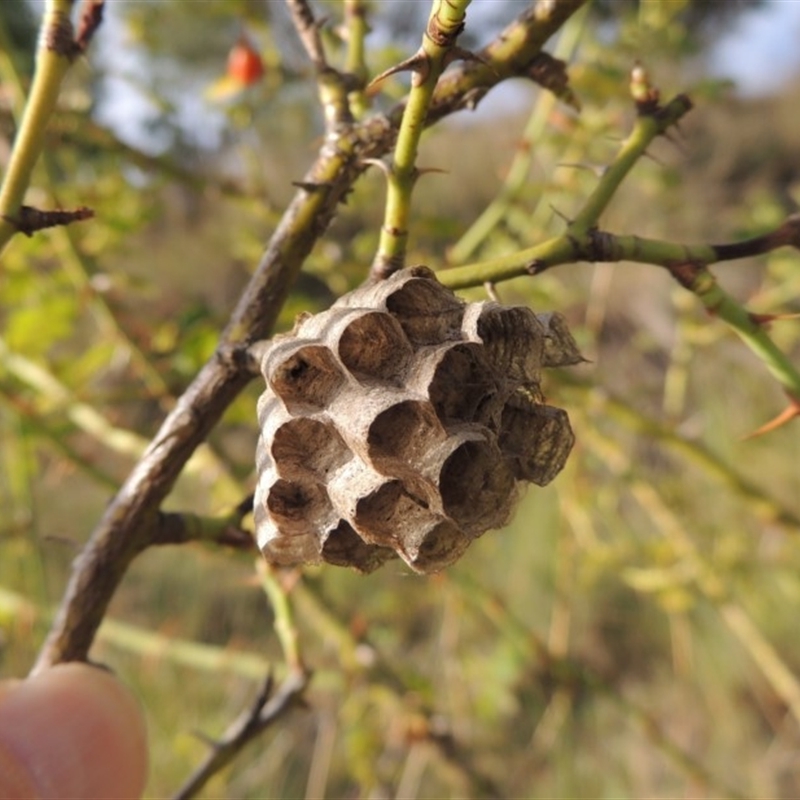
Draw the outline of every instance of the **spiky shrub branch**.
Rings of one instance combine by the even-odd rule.
[[[415,55],[375,79],[380,80],[394,73],[409,70],[412,74],[411,88],[400,124],[392,162],[384,167],[388,185],[385,213],[378,249],[372,267],[372,274],[379,278],[385,278],[404,266],[407,243],[412,190],[421,173],[417,165],[418,148],[436,86],[447,64],[457,57],[471,57],[457,47],[456,42],[465,24],[466,10],[471,0],[456,0],[449,2],[439,1],[433,4],[421,46]]]
[[[374,273],[382,277],[403,262],[412,187],[418,172],[416,153],[421,129],[462,108],[473,107],[487,91],[507,77],[539,75],[542,45],[583,5],[582,0],[537,3],[473,58],[439,79],[442,67],[456,51],[454,44],[467,3],[434,3],[429,25],[443,34],[425,37],[422,56],[412,66],[417,77],[408,101],[389,112],[356,124],[350,103],[364,88],[358,42],[365,32],[357,23],[358,4],[350,3],[354,44],[348,69],[340,73],[328,63],[308,3],[289,0],[298,31],[314,66],[329,135],[302,181],[232,315],[215,352],[179,400],[103,516],[76,563],[67,592],[35,669],[63,661],[86,658],[110,601],[133,558],[152,545],[205,539],[234,546],[252,546],[242,525],[246,503],[219,521],[161,511],[161,505],[195,451],[207,438],[226,409],[257,373],[258,342],[269,336],[277,316],[311,248],[324,233],[337,208],[371,160],[383,158],[394,149],[385,229],[393,229],[380,243]],[[663,105],[639,74],[633,88],[639,114],[632,132],[564,234],[507,257],[439,272],[441,282],[453,288],[475,286],[524,274],[535,275],[559,265],[579,261],[636,260],[665,267],[709,309],[734,327],[768,364],[796,403],[799,384],[795,368],[773,345],[760,320],[721,292],[706,269],[709,263],[798,244],[796,220],[790,220],[771,235],[737,245],[687,246],[615,235],[599,230],[599,219],[619,187],[655,137],[663,134],[689,110],[690,102],[682,95]],[[34,224],[26,225],[21,201],[42,143],[43,128],[55,105],[57,89],[73,51],[45,48],[24,119],[4,185],[0,207],[4,214],[2,236],[33,232]],[[295,683],[285,685],[265,716],[269,691],[261,692],[253,709],[213,751],[222,759],[292,704],[306,684],[284,588],[266,575],[265,587],[278,613],[279,631]],[[48,5],[43,26],[62,25],[72,4],[52,0]]]

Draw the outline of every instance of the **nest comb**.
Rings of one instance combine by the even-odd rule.
[[[562,468],[575,440],[565,410],[546,405],[540,386],[541,368],[575,364],[583,360],[560,314],[536,315],[527,307],[506,307],[490,302],[464,304],[425,267],[413,267],[345,295],[326,312],[301,318],[290,335],[277,337],[264,354],[261,367],[268,387],[257,404],[260,433],[256,456],[258,477],[254,511],[259,545],[268,561],[282,565],[325,562],[370,572],[397,555],[418,573],[437,572],[457,560],[476,537],[508,522],[522,481],[545,486]]]

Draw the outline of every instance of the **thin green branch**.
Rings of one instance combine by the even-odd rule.
[[[750,312],[721,287],[706,266],[724,259],[737,259],[761,254],[787,245],[800,250],[800,216],[794,215],[769,234],[742,242],[723,245],[687,245],[629,236],[618,236],[591,229],[583,236],[558,237],[527,251],[539,250],[543,259],[528,261],[528,274],[536,274],[560,263],[569,263],[582,260],[594,262],[630,261],[665,267],[678,282],[697,297],[710,314],[726,322],[767,368],[793,401],[800,401],[800,372],[792,362],[773,342],[762,319]],[[443,284],[453,286],[451,274],[457,270],[441,272]],[[565,261],[559,261],[570,248],[572,252]],[[490,273],[484,280],[497,281]]]
[[[623,181],[654,139],[679,121],[691,108],[691,101],[681,94],[665,105],[660,105],[653,90],[634,83],[634,95],[640,113],[631,133],[577,215],[568,225],[564,233],[531,248],[471,265],[443,270],[439,273],[440,282],[453,289],[490,284],[522,275],[535,275],[556,266],[580,261],[599,262],[633,261],[666,267],[680,284],[695,294],[708,311],[726,322],[763,363],[784,389],[794,404],[800,403],[800,372],[772,341],[761,321],[723,290],[706,267],[721,260],[731,260],[761,254],[786,245],[800,249],[800,215],[791,216],[773,232],[738,243],[719,245],[685,245],[631,236],[617,236],[597,229],[599,219]]]
[[[400,125],[392,163],[386,170],[388,184],[385,213],[377,252],[371,270],[373,276],[384,278],[404,266],[408,236],[411,196],[420,172],[416,165],[419,144],[435,89],[440,76],[452,57],[467,55],[456,48],[457,37],[463,29],[469,0],[434,0],[422,44],[414,56],[383,75],[406,69],[412,70],[412,84]]]
[[[329,136],[333,136],[344,127],[351,125],[354,121],[349,102],[349,92],[363,83],[355,79],[355,76],[342,73],[329,65],[320,34],[320,24],[315,18],[307,0],[286,0],[295,28],[308,55],[314,66],[317,82],[319,99],[324,113],[326,130]]]
[[[44,11],[34,76],[31,88],[0,191],[0,254],[18,228],[14,222],[20,212],[33,170],[42,151],[48,122],[56,107],[61,85],[75,54],[75,44],[70,16],[73,0],[47,0]]]
[[[549,91],[541,91],[524,129],[520,142],[502,185],[496,196],[449,251],[448,262],[455,264],[463,263],[471,256],[506,217],[528,183],[536,145],[542,138],[549,117],[557,101],[556,95]],[[554,57],[569,62],[577,48],[584,31],[589,6],[584,6],[565,25],[553,53]]]
[[[488,282],[495,283],[515,277],[534,274],[556,266],[583,260],[594,261],[615,260],[619,258],[603,258],[597,247],[595,227],[601,215],[624,179],[655,138],[663,133],[690,110],[692,104],[685,96],[679,95],[655,113],[638,117],[630,134],[575,218],[569,223],[565,232],[538,245],[510,254],[474,264],[446,269],[438,273],[439,280],[448,287],[457,289],[483,285]]]
[[[772,340],[763,324],[719,285],[713,275],[707,269],[694,265],[690,265],[694,274],[687,288],[695,294],[709,313],[720,318],[730,326],[739,337],[763,363],[793,401],[800,402],[800,371]]]
[[[333,218],[338,207],[364,169],[364,160],[383,157],[392,147],[403,108],[401,103],[384,116],[373,116],[328,140],[301,183],[239,300],[215,353],[180,397],[148,449],[114,499],[109,504],[75,566],[62,604],[34,668],[34,672],[54,663],[85,658],[99,624],[118,585],[132,559],[149,545],[155,530],[152,519],[193,453],[203,442],[229,406],[256,374],[247,346],[270,335],[279,312],[304,261]],[[464,63],[443,77],[434,94],[428,125],[462,108],[472,107],[495,85],[512,75],[523,74],[544,43],[586,0],[563,0],[531,7],[504,30],[481,54],[489,64]]]
[[[368,6],[365,0],[344,0],[344,14],[347,49],[345,61],[345,72],[354,77],[359,86],[350,93],[350,103],[353,114],[356,119],[361,119],[369,108],[369,101],[364,90],[368,77],[368,70],[366,59],[365,41],[370,29],[367,19]]]
[[[257,566],[263,589],[268,598],[274,614],[274,627],[282,648],[285,660],[290,671],[304,671],[299,645],[299,635],[294,620],[294,616],[288,593],[281,580],[282,576],[280,571],[263,560],[258,560]]]

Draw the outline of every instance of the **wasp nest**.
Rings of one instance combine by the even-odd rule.
[[[436,572],[456,561],[475,538],[510,519],[519,481],[548,484],[562,468],[574,442],[566,411],[545,404],[539,383],[541,368],[574,364],[582,360],[560,314],[536,315],[527,307],[504,307],[492,302],[464,304],[425,267],[415,267],[345,295],[328,311],[299,320],[292,334],[276,338],[263,357],[262,370],[268,385],[257,406],[261,433],[258,444],[255,519],[259,544],[268,561],[283,565],[326,562],[370,571],[397,555],[418,573]]]

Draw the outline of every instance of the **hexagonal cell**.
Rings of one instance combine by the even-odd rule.
[[[560,313],[555,312],[536,316],[545,328],[545,339],[542,366],[547,367],[562,367],[575,365],[587,361],[581,354],[575,341],[569,329],[565,318]]]
[[[331,423],[310,417],[295,417],[281,423],[272,435],[271,455],[278,473],[284,478],[316,479],[325,482],[330,474],[341,467],[352,458],[352,453]]]
[[[363,573],[370,573],[388,561],[398,556],[393,549],[366,543],[346,521],[342,520],[335,528],[326,534],[322,548],[321,556],[324,561],[333,565],[351,567]]]
[[[270,387],[292,413],[300,413],[319,410],[326,407],[341,388],[345,380],[343,371],[330,350],[322,345],[302,340],[281,342],[269,351],[262,364],[262,370]]]
[[[450,520],[440,520],[432,523],[427,529],[418,531],[414,543],[404,543],[404,559],[415,571],[425,574],[438,572],[460,559],[472,540]]]
[[[413,353],[412,348],[398,321],[387,313],[375,311],[363,311],[347,323],[338,338],[338,355],[345,367],[357,378],[375,378],[386,381],[398,380],[405,373]]]
[[[421,265],[400,270],[385,279],[370,279],[356,289],[340,297],[331,308],[358,308],[375,309],[384,308],[386,299],[400,287],[408,281],[416,279],[422,279],[438,283],[433,271]]]
[[[401,556],[406,542],[413,546],[419,531],[428,529],[439,517],[430,511],[425,501],[409,493],[403,483],[398,480],[389,480],[373,491],[361,497],[356,504],[356,511],[352,524],[364,540],[373,544],[400,549]]]
[[[450,291],[434,280],[425,278],[411,278],[386,297],[385,305],[387,310],[396,317],[411,343],[417,346],[441,343],[450,340],[461,339],[460,328],[465,305]]]
[[[523,398],[515,397],[503,411],[499,441],[500,447],[507,459],[513,473],[516,477],[542,486],[552,481],[564,466],[575,441],[567,413],[562,409],[544,405],[529,403]]]
[[[278,527],[271,523],[259,531],[259,545],[263,555],[269,563],[281,566],[292,566],[304,564],[315,564],[321,561],[319,537],[311,533],[295,535],[286,535],[280,531]]]
[[[438,417],[445,426],[467,422],[475,422],[488,425],[497,423],[505,400],[505,396],[486,357],[482,346],[474,342],[460,342],[431,348],[420,354],[420,360],[415,367],[411,387],[427,395]]]
[[[394,474],[399,466],[416,464],[429,449],[446,438],[445,432],[431,404],[423,401],[407,399],[391,404],[375,416],[367,431],[366,439],[368,456],[375,468],[387,474]]]
[[[493,442],[469,440],[460,443],[446,459],[441,470],[439,484],[444,511],[468,535],[475,537],[492,528],[500,527],[507,521],[515,495],[515,481],[498,448]]]
[[[278,478],[261,494],[264,498],[263,502],[273,521],[284,535],[297,535],[324,530],[330,524],[333,513],[325,489],[318,484],[308,481],[294,481]]]
[[[505,307],[492,302],[470,304],[467,308],[462,326],[463,333],[469,340],[483,342],[487,358],[498,373],[513,382],[537,381],[541,369],[545,338],[545,328],[529,308],[521,306]]]

